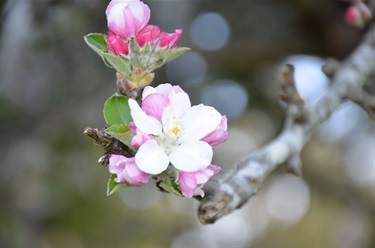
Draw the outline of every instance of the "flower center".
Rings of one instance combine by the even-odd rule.
[[[164,135],[164,136],[161,141],[161,142],[165,148],[167,153],[171,153],[171,148],[177,145],[176,142],[182,130],[184,130],[183,123],[182,125],[182,120],[176,117],[177,116],[173,116],[171,117],[167,117],[163,127]]]

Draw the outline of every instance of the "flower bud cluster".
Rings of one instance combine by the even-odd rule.
[[[127,88],[127,85],[132,85],[132,88],[142,88],[150,84],[153,78],[152,71],[168,62],[189,49],[183,48],[183,52],[176,48],[178,42],[182,34],[182,30],[178,29],[173,33],[162,32],[158,26],[149,24],[150,16],[150,10],[148,6],[139,0],[112,0],[109,4],[106,10],[106,14],[109,32],[106,41],[106,46],[109,52],[117,56],[126,63],[126,67],[131,68],[126,71],[118,71],[124,76],[120,78],[127,80],[120,82],[122,88]],[[129,93],[129,88],[124,91]]]

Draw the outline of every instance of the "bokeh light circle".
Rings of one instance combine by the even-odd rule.
[[[324,60],[318,57],[305,55],[295,55],[287,58],[284,63],[293,65],[295,69],[294,75],[296,86],[300,94],[308,104],[312,104],[321,98],[325,93],[328,86],[328,79],[322,71],[322,67],[324,64]]]
[[[198,84],[203,82],[206,77],[207,71],[207,63],[203,57],[197,53],[193,52],[188,52],[182,56],[172,61],[166,65],[166,75],[168,80],[173,84],[178,84],[184,86],[188,86]]]
[[[363,138],[357,142],[349,146],[345,154],[345,170],[348,176],[356,185],[361,186],[369,186],[374,185],[375,179],[375,135],[370,135]]]
[[[222,49],[228,42],[230,34],[230,30],[229,26],[227,22],[221,14],[210,12],[209,13],[205,13],[198,16],[194,19],[190,27],[189,33],[192,40],[198,47],[204,50],[211,51]]]
[[[240,117],[242,113],[246,110],[248,103],[248,95],[245,89],[238,83],[234,81],[230,80],[218,80],[209,84],[203,89],[202,94],[202,102],[206,105],[212,106],[218,110],[222,115],[226,115],[228,119],[232,119]]]
[[[368,125],[368,118],[366,112],[360,107],[356,104],[352,102],[345,102],[340,105],[338,109],[330,116],[328,120],[321,125],[317,130],[318,137],[326,142],[332,142],[340,140],[344,140],[348,141],[352,140],[354,136],[361,134],[365,130]]]
[[[213,225],[203,226],[201,231],[202,235],[202,238],[206,245],[205,247],[248,247],[254,238],[251,225],[246,219],[244,211],[238,211],[218,221]]]
[[[268,212],[270,216],[279,221],[286,224],[293,224],[300,220],[304,215],[308,209],[310,204],[310,192],[308,187],[305,182],[301,179],[289,174],[284,174],[286,175],[279,176],[271,181],[270,185],[268,186],[265,198],[266,206]]]

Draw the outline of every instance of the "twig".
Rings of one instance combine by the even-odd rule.
[[[375,27],[372,25],[363,41],[359,46],[341,65],[333,74],[330,86],[323,98],[314,105],[300,107],[298,113],[307,117],[303,122],[288,113],[284,129],[274,140],[264,147],[256,151],[237,165],[237,170],[233,173],[225,180],[219,184],[215,185],[215,188],[208,185],[205,197],[201,201],[198,211],[199,220],[204,224],[213,223],[220,218],[230,213],[239,208],[258,192],[265,178],[280,165],[286,163],[295,164],[297,168],[300,168],[299,155],[305,144],[317,127],[329,117],[346,98],[350,89],[362,89],[365,82],[375,71]]]
[[[99,158],[98,162],[104,166],[107,166],[109,163],[109,158],[111,154],[115,154],[122,155],[128,157],[132,157],[135,155],[133,150],[118,140],[104,133],[104,129],[100,130],[96,128],[86,127],[83,133],[87,136],[95,140],[95,144],[96,144],[103,147],[105,151],[104,155],[103,156]]]

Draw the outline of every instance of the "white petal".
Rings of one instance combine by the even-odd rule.
[[[155,89],[157,92],[166,96],[170,96],[169,95],[173,88],[171,84],[166,83],[164,84],[159,84]]]
[[[179,138],[179,142],[192,141],[200,140],[201,139],[209,134],[217,128],[221,121],[221,115],[215,108],[201,104],[200,105],[194,106],[187,111],[182,118],[183,125],[185,129],[181,133]]]
[[[165,153],[162,147],[157,144],[156,140],[149,140],[140,147],[135,156],[135,162],[139,169],[146,173],[155,175],[160,173],[167,169],[169,162],[169,157]]]
[[[170,102],[166,108],[164,110],[162,120],[163,124],[167,124],[168,120],[175,118],[179,119],[190,109],[191,105],[189,97],[185,92],[181,92],[174,95],[171,99],[170,97]]]
[[[170,160],[173,166],[182,171],[187,172],[194,172],[199,170],[204,169],[211,164],[213,153],[211,146],[205,142],[201,141],[197,141],[193,142],[188,142],[184,143],[177,147],[175,147],[170,155]]]
[[[142,100],[143,100],[149,95],[154,93],[158,93],[156,89],[154,87],[148,86],[144,88],[142,95]]]
[[[151,116],[149,116],[143,111],[135,100],[131,99],[130,98],[128,102],[131,110],[131,114],[134,122],[137,128],[141,131],[146,134],[160,135],[162,130],[162,126],[160,122],[155,118]]]

